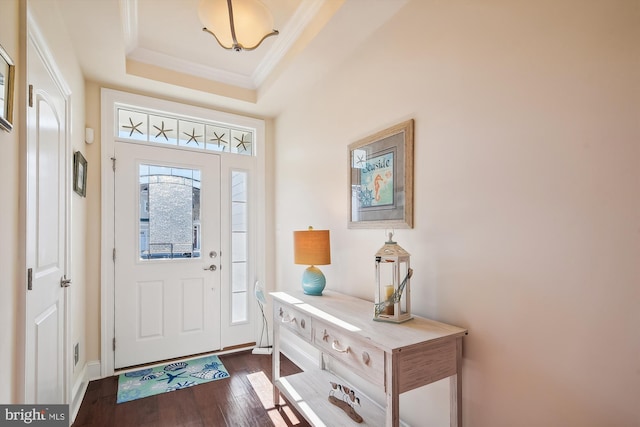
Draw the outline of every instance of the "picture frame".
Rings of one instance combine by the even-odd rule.
[[[413,228],[413,170],[414,120],[410,119],[360,140],[349,145],[348,150],[349,172],[349,211],[348,228]]]
[[[13,104],[14,92],[15,70],[15,66],[11,58],[1,45],[0,48],[0,128],[8,132],[11,132],[13,125]]]
[[[76,193],[82,197],[86,197],[87,168],[87,161],[79,150],[74,153],[74,164],[73,185],[73,189]]]

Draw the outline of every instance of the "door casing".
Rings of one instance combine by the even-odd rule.
[[[252,170],[254,174],[250,190],[254,195],[254,208],[251,215],[250,225],[254,231],[252,235],[252,244],[255,260],[251,280],[251,291],[255,280],[263,283],[267,292],[272,289],[270,277],[274,276],[273,266],[268,272],[266,241],[266,225],[268,218],[266,211],[266,191],[265,166],[266,162],[265,143],[265,124],[263,120],[174,102],[150,97],[103,88],[101,92],[101,266],[100,284],[101,328],[100,372],[102,377],[110,376],[114,374],[114,265],[112,256],[114,237],[113,225],[114,221],[114,179],[112,167],[117,167],[117,159],[114,160],[115,128],[114,120],[116,111],[116,103],[125,104],[171,112],[186,116],[199,117],[214,121],[233,124],[255,130],[256,144],[255,156],[234,156],[221,159],[221,195],[225,198],[225,188],[228,184],[231,170]],[[250,322],[232,327],[230,331],[222,333],[222,347],[232,346],[229,342],[239,335],[252,337],[257,342],[261,326],[258,321],[258,305],[250,300],[249,310]],[[230,225],[225,223],[223,215],[222,231]],[[225,275],[231,269],[223,269],[223,284]]]

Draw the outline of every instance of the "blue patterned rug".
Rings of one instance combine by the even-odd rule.
[[[118,384],[117,403],[122,403],[150,396],[173,391],[229,377],[228,372],[218,357],[214,355],[191,360],[175,362],[151,368],[145,368],[140,370],[129,372],[119,375]]]

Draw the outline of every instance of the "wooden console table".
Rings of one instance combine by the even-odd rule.
[[[462,427],[461,395],[462,391],[462,337],[468,332],[464,329],[416,316],[412,320],[399,324],[373,321],[374,303],[335,292],[325,290],[322,296],[311,296],[298,292],[273,292],[274,345],[273,366],[274,404],[279,405],[281,392],[313,426],[379,426],[396,427],[400,425],[399,406],[399,394],[445,378],[450,377],[450,426]],[[360,424],[352,421],[345,412],[328,401],[331,382],[346,384],[327,369],[327,360],[339,364],[386,392],[386,408],[382,408],[375,403],[363,397],[356,411],[365,420]],[[280,377],[280,328],[286,328],[318,349],[322,354],[320,368],[284,377]]]

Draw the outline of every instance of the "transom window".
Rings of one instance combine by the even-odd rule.
[[[139,142],[147,142],[196,149],[252,156],[254,152],[253,144],[255,139],[254,130],[217,122],[190,118],[186,119],[178,116],[173,116],[169,113],[147,112],[143,110],[117,106],[118,127],[115,136],[120,139]]]

